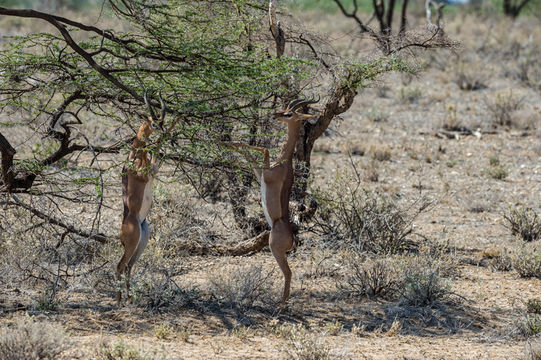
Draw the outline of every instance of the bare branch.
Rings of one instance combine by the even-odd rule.
[[[357,15],[356,13],[357,13],[358,6],[356,1],[353,1],[354,6],[354,10],[350,13],[348,13],[343,5],[340,0],[334,0],[334,2],[338,5],[344,16],[351,18],[352,18],[356,21],[359,26],[361,30],[361,32],[367,32],[372,33],[372,30],[365,25],[362,21]]]
[[[281,26],[280,22],[276,20],[276,0],[269,0],[269,18],[270,28],[271,32],[276,44],[276,55],[279,59],[283,54],[285,50],[285,36]]]
[[[61,116],[64,114],[67,107],[70,104],[74,101],[78,99],[83,99],[86,97],[82,95],[82,90],[76,90],[76,91],[63,101],[62,103],[53,114],[49,125],[48,134],[52,134],[53,130]]]
[[[300,41],[308,46],[311,50],[314,55],[315,58],[328,70],[330,70],[330,67],[324,60],[317,52],[309,40],[304,38],[302,33],[299,37]]]
[[[11,196],[14,202],[3,202],[3,204],[19,206],[30,212],[36,216],[54,225],[61,227],[74,234],[90,239],[95,240],[103,244],[108,242],[107,236],[101,233],[90,233],[83,230],[77,229],[70,225],[66,224],[55,218],[51,216],[47,215],[40,211],[21,201],[13,193]]]

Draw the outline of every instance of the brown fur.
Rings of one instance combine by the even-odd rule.
[[[303,120],[312,118],[312,115],[296,113],[288,109],[273,116],[279,121],[286,123],[288,128],[286,141],[282,148],[281,154],[274,164],[270,165],[268,149],[241,144],[232,144],[236,147],[249,148],[262,152],[265,156],[262,170],[248,154],[248,160],[252,163],[257,179],[265,183],[265,193],[261,195],[266,199],[267,211],[272,223],[272,227],[269,238],[269,246],[284,276],[284,288],[281,303],[285,304],[289,298],[292,273],[287,261],[286,253],[294,246],[294,237],[289,217],[289,200],[293,183],[293,172],[292,159],[297,141],[299,137]]]
[[[117,279],[120,281],[124,275],[126,286],[129,293],[129,278],[132,267],[136,260],[136,255],[141,237],[141,230],[144,225],[148,229],[144,219],[139,219],[139,215],[144,199],[144,191],[147,184],[154,175],[157,170],[155,167],[155,157],[150,162],[148,153],[144,148],[146,145],[146,140],[154,131],[152,127],[153,120],[151,118],[142,124],[133,143],[126,165],[122,168],[122,196],[124,208],[122,225],[120,232],[120,238],[121,242],[124,247],[124,253],[117,266]],[[119,290],[117,294],[117,299],[120,304],[121,299],[121,293]]]

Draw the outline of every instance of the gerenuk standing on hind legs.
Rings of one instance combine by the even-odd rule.
[[[146,91],[144,97],[150,115],[140,127],[122,171],[122,196],[124,207],[122,224],[120,232],[120,239],[124,249],[124,253],[117,266],[117,280],[120,281],[124,278],[129,299],[129,281],[131,269],[144,250],[150,238],[150,230],[146,219],[151,207],[152,199],[152,184],[161,164],[155,154],[151,154],[149,159],[148,143],[149,137],[156,129],[156,124],[161,134],[160,138],[155,142],[159,143],[172,129],[180,119],[180,116],[169,126],[168,130],[164,131],[163,124],[166,111],[165,103],[160,95],[161,113],[160,118],[157,118],[148,100]],[[121,303],[121,290],[117,294],[117,302]]]
[[[296,111],[302,106],[315,103],[320,100],[306,100],[296,99],[289,103],[286,109],[273,115],[274,119],[287,124],[287,139],[275,163],[271,166],[268,149],[244,144],[234,143],[228,144],[233,147],[250,149],[262,152],[264,157],[262,169],[249,154],[245,154],[252,165],[255,174],[261,186],[261,200],[264,213],[271,229],[269,239],[269,244],[271,251],[284,275],[285,280],[281,304],[285,305],[289,297],[292,273],[288,264],[286,254],[294,246],[294,236],[289,217],[289,202],[293,181],[293,157],[297,140],[299,138],[303,120],[313,119],[317,115],[304,114]]]

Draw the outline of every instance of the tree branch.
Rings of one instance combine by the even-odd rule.
[[[38,18],[50,22],[53,20],[58,23],[66,24],[86,31],[93,32],[103,37],[120,45],[130,53],[135,54],[154,59],[166,60],[174,62],[186,62],[187,58],[171,55],[166,55],[161,53],[158,55],[153,55],[150,51],[156,50],[139,41],[134,39],[122,39],[115,36],[109,31],[103,30],[94,26],[87,25],[62,17],[30,9],[11,9],[0,7],[0,15],[14,16],[28,18]],[[134,44],[150,52],[148,53],[141,53],[140,49],[133,48],[130,44]]]
[[[358,8],[357,2],[353,1],[354,6],[354,10],[350,13],[348,13],[340,1],[341,0],[334,0],[334,2],[338,5],[344,16],[351,18],[353,18],[357,23],[361,29],[361,32],[367,32],[372,33],[371,29],[370,29],[366,26],[365,25],[357,15],[356,13]]]
[[[13,194],[11,196],[14,202],[3,202],[3,204],[19,206],[30,212],[41,219],[46,221],[51,224],[61,227],[74,234],[90,239],[95,240],[103,244],[108,242],[107,236],[102,233],[90,233],[76,228],[70,225],[64,223],[59,220],[40,211],[26,204],[21,201]]]
[[[16,152],[16,151],[11,145],[5,137],[0,133],[0,152],[2,156],[2,182],[4,186],[0,190],[2,192],[10,192],[12,188],[14,181],[15,175],[13,171],[13,158]]]
[[[283,30],[281,29],[280,22],[276,20],[276,5],[275,0],[269,0],[269,21],[271,33],[275,41],[276,45],[276,55],[279,59],[283,54],[285,50],[285,36]]]

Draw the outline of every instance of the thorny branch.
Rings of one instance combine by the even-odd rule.
[[[20,174],[13,164],[13,158],[16,152],[7,139],[0,133],[0,152],[2,156],[2,176],[0,183],[0,193],[26,193],[31,187],[40,171],[33,171]],[[116,144],[108,147],[75,144],[71,144],[71,131],[70,126],[66,124],[62,124],[63,132],[55,132],[55,138],[60,141],[60,146],[54,153],[42,160],[37,164],[36,168],[43,168],[57,162],[61,159],[70,154],[79,151],[91,151],[95,154],[112,153],[118,153],[130,139],[127,139]]]
[[[90,239],[95,240],[103,244],[108,242],[108,240],[105,234],[101,233],[97,233],[87,232],[83,230],[78,229],[59,220],[54,217],[50,216],[35,208],[19,200],[17,196],[13,194],[11,194],[12,201],[2,201],[0,204],[7,205],[16,205],[25,209],[41,219],[46,221],[51,224],[56,225],[74,234]]]

